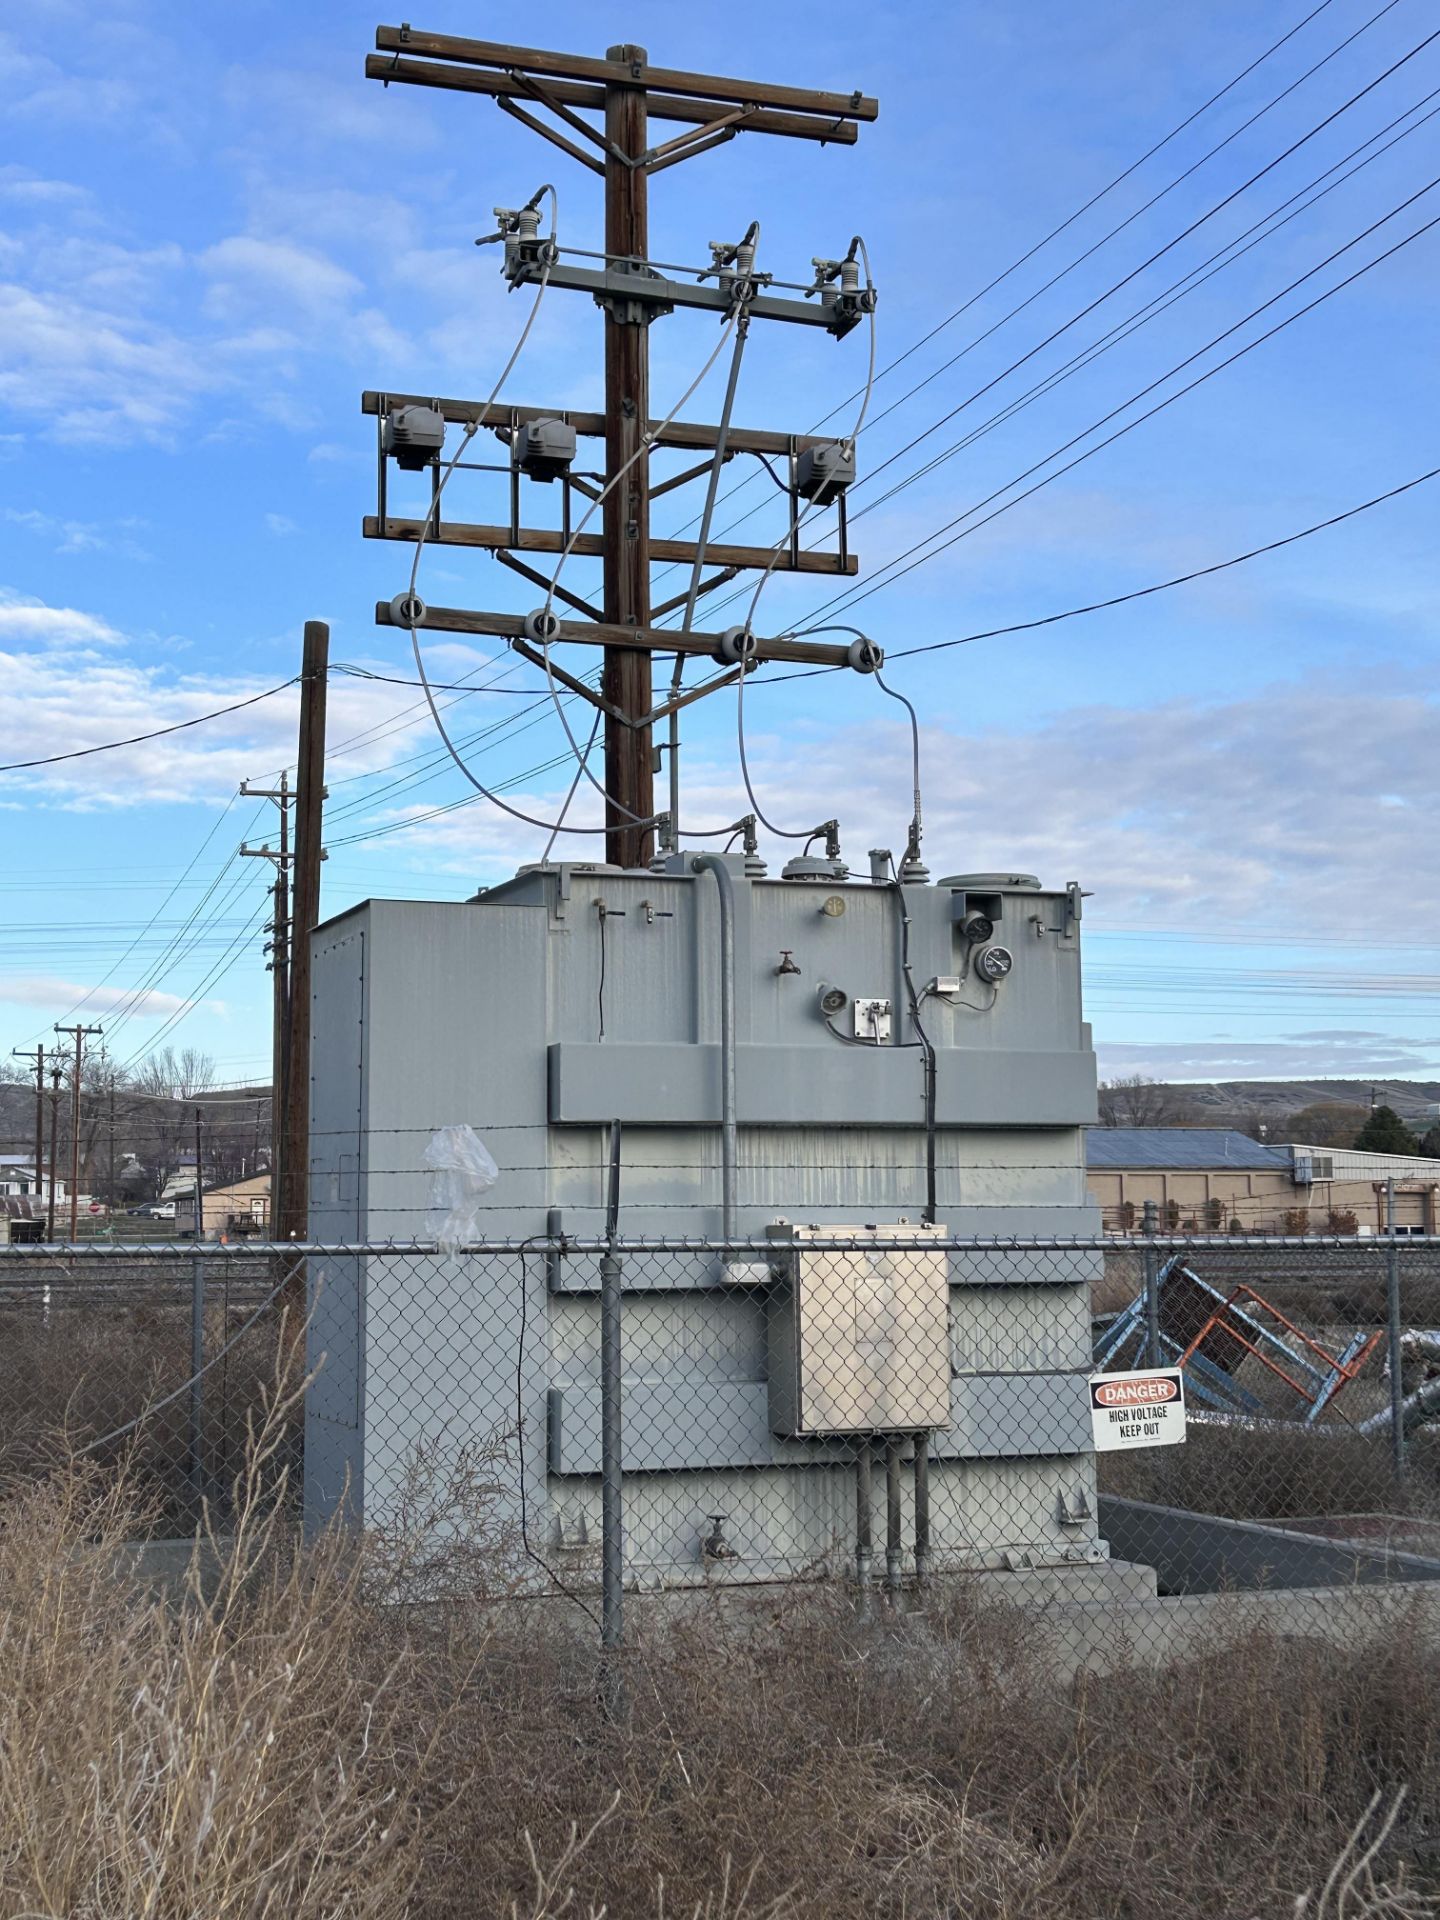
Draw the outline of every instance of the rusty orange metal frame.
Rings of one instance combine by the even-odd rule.
[[[1327,1399],[1332,1400],[1355,1378],[1384,1335],[1378,1329],[1347,1364],[1310,1336],[1246,1283],[1238,1283],[1217,1310],[1208,1319],[1183,1353],[1178,1364],[1182,1369],[1213,1331],[1223,1333],[1242,1347],[1300,1397],[1313,1405],[1319,1390],[1309,1391],[1278,1365],[1228,1317],[1232,1308],[1244,1298],[1250,1312],[1259,1309],[1278,1323],[1286,1332],[1318,1358],[1328,1373],[1339,1377]]]

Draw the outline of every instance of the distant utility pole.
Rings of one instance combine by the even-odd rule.
[[[35,1193],[38,1213],[40,1189],[43,1177],[44,1132],[44,1074],[45,1050],[41,1042],[33,1052],[16,1048],[12,1050],[12,1056],[33,1059],[36,1064],[35,1158]]]
[[[51,1072],[48,1185],[47,1222],[47,1240],[53,1242],[54,1236],[56,1200],[56,1171],[58,1152],[57,1135],[61,1077],[61,1068],[52,1065]]]
[[[677,843],[678,739],[672,717],[684,706],[771,659],[876,670],[880,652],[810,639],[767,640],[737,626],[718,634],[691,631],[695,601],[744,570],[852,574],[858,565],[847,549],[844,492],[854,471],[853,449],[833,439],[729,427],[728,414],[719,426],[651,419],[648,326],[676,307],[699,308],[735,325],[737,354],[752,318],[817,325],[842,338],[874,308],[853,240],[843,258],[814,260],[815,282],[790,298],[769,290],[773,276],[755,270],[756,228],[733,243],[709,242],[710,266],[683,280],[648,262],[649,177],[750,131],[848,146],[879,105],[858,91],[829,93],[652,67],[642,46],[615,45],[604,60],[414,30],[379,27],[366,75],[379,80],[481,94],[604,180],[604,259],[573,266],[540,231],[543,188],[524,209],[497,210],[510,286],[547,284],[590,294],[605,312],[604,411],[595,413],[385,393],[365,393],[361,407],[379,418],[377,513],[364,523],[367,537],[479,547],[580,615],[580,620],[412,605],[406,597],[376,607],[377,623],[498,637],[604,715],[605,859],[630,869],[648,864],[654,842],[655,723],[670,718],[671,807],[660,821],[665,845]],[[439,478],[442,460],[436,439],[417,455],[404,414],[412,408],[498,434],[510,447],[509,525],[442,521],[435,492],[427,521],[390,517],[386,497],[386,457]],[[650,504],[662,492],[708,474],[736,453],[787,462],[791,526],[775,547],[720,545],[709,540],[710,500],[695,541],[651,540]],[[526,552],[600,557],[604,596],[599,609],[519,557]],[[520,475],[562,483],[560,530],[521,526]],[[801,502],[838,506],[838,552],[815,552],[800,545]],[[551,647],[579,643],[604,650],[599,693],[550,658]],[[605,440],[606,491],[567,471],[576,433]],[[648,456],[654,446],[703,452],[700,465],[651,487]],[[689,590],[655,607],[650,596],[653,560],[692,568]],[[679,691],[683,663],[694,656],[719,663],[720,673],[690,692]],[[675,673],[667,699],[653,706],[653,654],[675,655]],[[601,533],[571,532],[572,513],[601,498]],[[652,147],[651,120],[684,122],[684,131]],[[684,605],[680,629],[651,624]]]
[[[272,974],[272,1092],[271,1115],[270,1220],[272,1234],[278,1219],[281,1193],[281,1122],[288,1079],[288,1058],[290,934],[289,891],[292,856],[290,848],[290,810],[294,797],[289,785],[287,773],[282,771],[278,789],[257,789],[242,781],[241,794],[275,800],[279,811],[278,849],[271,849],[268,843],[259,848],[241,847],[241,856],[271,859],[275,866],[269,969]]]
[[[73,1035],[74,1045],[72,1092],[72,1158],[71,1162],[70,1235],[72,1242],[78,1238],[78,1195],[80,1171],[80,1121],[82,1078],[83,1040],[90,1035],[102,1036],[103,1027],[78,1024],[69,1026],[57,1024],[54,1029],[57,1033]]]

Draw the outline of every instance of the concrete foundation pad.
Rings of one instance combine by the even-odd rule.
[[[1021,1607],[1086,1604],[1115,1607],[1155,1600],[1157,1588],[1154,1568],[1136,1563],[1114,1559],[1102,1561],[1012,1570],[983,1571],[961,1576],[987,1602],[1009,1602]],[[936,1587],[955,1582],[957,1575],[936,1575]]]
[[[1324,1642],[1340,1648],[1358,1649],[1382,1635],[1402,1629],[1417,1634],[1426,1647],[1440,1647],[1440,1586],[1432,1582],[1398,1582],[1387,1587],[1298,1588],[1188,1596],[1117,1605],[1100,1601],[1035,1609],[1035,1628],[1058,1674],[1117,1672],[1137,1668],[1157,1668],[1213,1655],[1218,1648],[1257,1633]]]
[[[941,1642],[926,1630],[926,1612],[966,1592],[983,1607],[1011,1607],[1025,1619],[1027,1654],[1041,1654],[1062,1685],[1079,1673],[1103,1674],[1170,1665],[1213,1656],[1219,1649],[1256,1633],[1311,1640],[1353,1650],[1400,1630],[1417,1635],[1422,1646],[1440,1648],[1440,1582],[1428,1581],[1313,1588],[1283,1588],[1156,1598],[1153,1568],[1113,1560],[1084,1565],[936,1577],[924,1591],[906,1587],[898,1598],[911,1646],[918,1654],[939,1654]],[[626,1618],[640,1628],[694,1616],[707,1606],[740,1634],[760,1628],[766,1614],[795,1603],[797,1587],[779,1583],[691,1588],[626,1596]],[[158,1595],[178,1601],[185,1592],[196,1542],[183,1538],[131,1543],[116,1560],[117,1574]],[[594,1621],[576,1604],[557,1595],[503,1603],[561,1611],[578,1636],[594,1638]],[[198,1548],[202,1586],[209,1587],[216,1573],[215,1548],[207,1541]],[[877,1615],[888,1605],[882,1586],[871,1589],[869,1605]],[[964,1635],[946,1641],[953,1655],[964,1656]],[[588,1601],[599,1601],[587,1582],[579,1587]],[[853,1588],[835,1591],[853,1602]]]

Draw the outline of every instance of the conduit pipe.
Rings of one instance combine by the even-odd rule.
[[[867,1436],[858,1442],[856,1452],[856,1521],[855,1558],[856,1580],[862,1612],[868,1607],[872,1573],[873,1546],[872,1527],[872,1446]]]
[[[736,1104],[735,898],[733,879],[722,855],[704,852],[691,862],[694,873],[711,872],[717,883],[720,912],[721,1011],[722,1215],[722,1240],[728,1244],[734,1238],[736,1203],[737,1129]]]
[[[928,1460],[929,1432],[919,1432],[915,1438],[914,1475],[914,1557],[916,1584],[923,1587],[928,1580],[930,1556],[930,1518]]]
[[[898,1437],[892,1436],[886,1439],[885,1453],[886,1475],[887,1526],[885,1583],[887,1594],[892,1602],[898,1602],[902,1579],[903,1553],[901,1452],[903,1441]]]

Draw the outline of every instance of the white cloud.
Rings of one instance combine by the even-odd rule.
[[[1431,826],[1440,805],[1440,708],[1426,682],[1389,671],[1367,691],[1318,675],[1230,700],[1173,699],[1142,710],[1103,706],[1070,710],[1035,728],[957,732],[931,725],[921,734],[927,859],[936,876],[959,870],[1032,870],[1049,884],[1078,878],[1094,896],[1088,911],[1096,924],[1208,928],[1216,923],[1373,933],[1377,914],[1377,875],[1403,876],[1405,899],[1440,897],[1440,849]],[[759,680],[747,701],[747,747],[759,804],[777,824],[796,831],[838,814],[847,855],[859,867],[869,846],[903,847],[910,806],[909,729],[874,714],[870,726],[823,731],[800,720],[778,733]],[[424,824],[426,852],[464,868],[493,870],[537,851],[535,832],[477,805]],[[711,828],[752,810],[726,748],[721,761],[694,749],[685,766],[685,818]],[[562,768],[512,802],[548,821],[569,783]],[[583,784],[570,817],[589,825],[599,798]],[[537,737],[536,763],[565,747],[552,727]],[[765,850],[776,865],[794,849],[771,839]],[[594,844],[576,837],[567,843],[571,858]]]
[[[0,640],[19,642],[33,640],[50,647],[113,646],[121,637],[110,624],[98,616],[70,608],[48,606],[39,600],[0,588]]]
[[[223,1003],[190,1001],[181,996],[153,989],[134,997],[127,988],[111,986],[89,986],[54,976],[8,977],[0,987],[0,1002],[63,1011],[84,999],[88,1012],[104,1015],[129,1002],[129,1011],[142,1019],[162,1017],[201,1005],[212,1011],[223,1012]]]
[[[273,314],[276,297],[309,314],[325,314],[357,293],[362,283],[321,253],[287,243],[238,234],[209,247],[199,257],[199,266],[212,283],[206,296],[207,311],[229,321],[250,313]]]
[[[1435,1071],[1436,1053],[1434,1046],[1369,1031],[1315,1030],[1289,1035],[1274,1041],[1156,1042],[1105,1041],[1096,1046],[1102,1077],[1140,1073],[1161,1080],[1289,1079],[1427,1076]]]
[[[0,651],[0,682],[5,688],[9,739],[24,745],[12,758],[43,758],[150,733],[262,694],[279,677],[216,671],[179,673],[165,656],[184,649],[184,640],[131,639],[95,615],[5,595],[0,589],[0,641],[40,641],[37,651]],[[294,760],[298,691],[289,687],[253,706],[163,738],[0,776],[1,806],[19,798],[72,811],[117,810],[157,803],[202,804],[230,797],[243,779],[258,779]],[[329,728],[337,784],[352,774],[382,769],[413,750],[417,734],[429,743],[429,719],[410,689],[338,675],[329,690]],[[497,699],[480,693],[465,708],[477,714]],[[455,656],[469,669],[480,657],[462,645]]]
[[[46,179],[21,166],[13,164],[0,168],[0,197],[14,203],[75,208],[89,203],[92,197],[88,189],[70,182]]]
[[[61,519],[34,509],[4,508],[0,515],[5,521],[52,543],[55,551],[62,553],[100,552],[131,559],[148,560],[154,557],[132,537],[133,530],[144,524],[133,517],[112,523],[85,522]]]
[[[38,417],[48,435],[72,443],[117,444],[136,439],[165,440],[197,396],[215,388],[223,376],[193,345],[125,303],[90,291],[75,294],[13,282],[0,283],[0,399],[18,412]]]
[[[298,531],[298,525],[294,520],[285,515],[271,512],[267,512],[262,519],[268,533],[280,537],[291,535]]]

